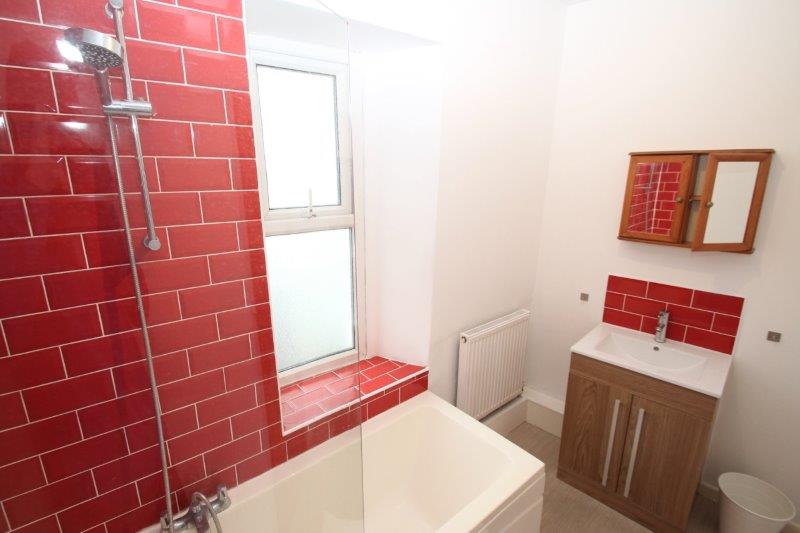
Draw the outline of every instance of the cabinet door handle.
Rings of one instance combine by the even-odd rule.
[[[608,439],[606,454],[602,477],[602,485],[605,486],[607,485],[608,476],[612,454],[618,418],[620,403],[620,399],[615,399],[614,404],[612,417]]]
[[[629,495],[631,482],[637,456],[642,427],[645,413],[644,408],[639,408],[635,431],[630,456],[626,479],[623,495],[626,499]]]

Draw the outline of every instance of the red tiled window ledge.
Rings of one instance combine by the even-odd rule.
[[[381,395],[388,389],[412,380],[423,374],[427,374],[428,368],[378,356],[373,357],[285,385],[281,387],[281,408],[284,431],[287,434],[332,414],[349,409],[360,401],[364,404],[368,400]]]

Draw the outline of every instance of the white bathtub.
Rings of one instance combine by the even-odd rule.
[[[362,448],[357,430],[351,430],[260,476],[229,491],[233,504],[219,516],[225,533],[320,532],[457,532],[478,531],[539,532],[544,482],[543,463],[433,394],[426,392],[368,421],[363,424],[363,477],[361,460]]]

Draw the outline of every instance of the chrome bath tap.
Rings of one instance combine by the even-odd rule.
[[[666,332],[668,324],[669,318],[669,312],[666,310],[661,310],[658,315],[658,322],[655,331],[654,340],[659,343],[664,343],[666,340]]]

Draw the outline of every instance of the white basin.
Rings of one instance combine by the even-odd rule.
[[[718,398],[722,393],[732,360],[731,356],[681,343],[670,341],[663,343],[655,343],[652,335],[607,324],[601,323],[589,332],[571,348],[572,352],[596,359]]]

